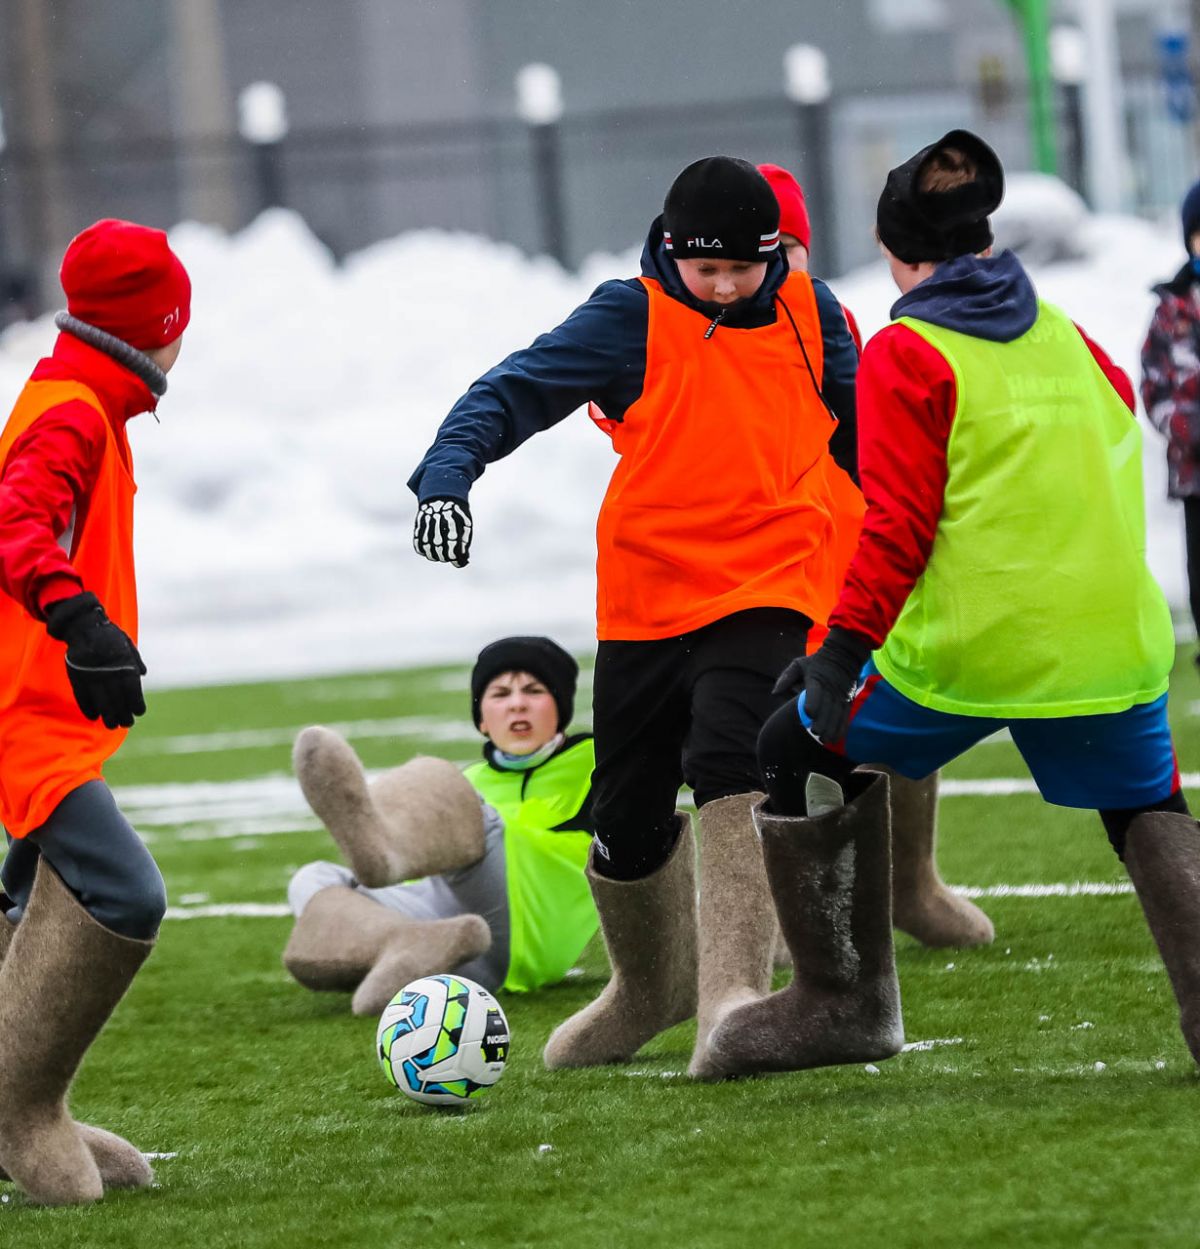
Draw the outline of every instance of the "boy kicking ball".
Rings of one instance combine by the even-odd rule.
[[[886,777],[854,767],[872,759],[915,779],[927,775],[1006,725],[1048,803],[1098,810],[1110,840],[1131,876],[1179,1000],[1185,1039],[1200,1062],[1200,832],[1184,801],[1166,716],[1167,683],[1175,646],[1168,607],[1146,564],[1141,444],[1129,381],[1062,311],[1040,300],[1014,255],[991,256],[989,217],[1003,198],[1003,171],[992,149],[971,133],[955,130],[890,173],[879,203],[877,232],[900,294],[893,322],[867,345],[859,375],[860,468],[868,515],[825,642],[813,656],[795,660],[780,680],[800,694],[766,723],[758,745],[769,796],[756,813],[773,895],[797,971],[792,986],[730,1014],[712,1035],[713,1062],[728,1075],[881,1059],[899,1051],[903,1040],[887,890],[889,849]]]

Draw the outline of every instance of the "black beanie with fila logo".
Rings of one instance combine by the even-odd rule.
[[[692,163],[679,174],[666,195],[663,214],[664,245],[674,259],[709,258],[743,261],[767,261],[779,249],[779,205],[773,189],[756,167],[743,159],[714,155]]]

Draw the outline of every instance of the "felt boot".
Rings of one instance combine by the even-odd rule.
[[[335,732],[322,726],[311,726],[298,734],[293,753],[294,769],[306,799],[342,850],[359,883],[373,889],[469,866],[483,857],[485,847],[483,815],[478,794],[453,763],[430,757],[417,757],[368,783],[361,763],[351,746]]]
[[[795,969],[794,982],[771,996],[731,1011],[709,1036],[710,1068],[730,1075],[882,1060],[899,1052],[903,1044],[899,989],[892,945],[888,791],[886,776],[860,771],[852,782],[860,790],[847,806],[813,818],[780,817],[756,808],[755,817],[761,835],[767,874]]]
[[[700,809],[699,996],[696,1045],[688,1072],[697,1079],[720,1073],[708,1070],[707,1039],[713,1027],[734,1007],[759,999],[770,991],[774,949],[779,929],[751,809],[765,797],[762,793],[749,793],[707,803]]]
[[[1181,1029],[1193,1058],[1200,1064],[1200,826],[1190,815],[1168,812],[1147,812],[1134,819],[1127,830],[1124,861],[1170,979],[1180,1010]]]
[[[891,794],[893,924],[929,948],[990,945],[995,936],[992,922],[980,908],[949,890],[939,876],[935,856],[938,796],[938,773],[916,782],[880,766],[889,775]]]
[[[286,968],[300,984],[317,991],[353,991],[352,1010],[357,1015],[377,1015],[404,985],[421,976],[452,971],[455,967],[486,952],[491,943],[491,933],[483,917],[471,914],[429,921],[410,919],[347,887],[335,886],[321,890],[311,898],[295,925],[282,959]]]
[[[550,1037],[543,1056],[546,1068],[586,1067],[628,1060],[656,1034],[694,1015],[697,1004],[697,928],[695,882],[695,845],[688,816],[679,814],[680,834],[668,860],[651,875],[634,881],[616,881],[597,874],[590,861],[587,870],[612,970],[610,981],[597,999],[561,1024]]]
[[[153,1181],[153,1171],[143,1154],[134,1146],[115,1134],[89,1124],[75,1121],[76,1130],[91,1153],[99,1171],[104,1188],[139,1188],[148,1186]],[[2,964],[17,928],[0,917],[0,962]],[[12,1178],[0,1167],[0,1181]]]
[[[0,971],[0,1165],[39,1205],[93,1202],[103,1194],[103,1178],[89,1146],[95,1142],[103,1153],[111,1152],[118,1172],[129,1174],[131,1186],[139,1186],[142,1174],[128,1153],[134,1147],[99,1129],[92,1130],[93,1140],[85,1143],[83,1127],[71,1120],[65,1104],[69,1086],[85,1054],[154,945],[121,936],[97,924],[44,861],[39,864],[29,903]]]

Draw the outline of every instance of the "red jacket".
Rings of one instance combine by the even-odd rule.
[[[59,541],[73,521],[81,528],[105,446],[103,420],[93,407],[77,400],[48,409],[13,445],[0,470],[0,590],[17,600],[35,617],[43,618],[46,605],[86,589]],[[111,358],[70,335],[61,334],[51,356],[38,362],[30,380],[78,381],[89,387],[101,402],[112,428],[120,435],[131,416],[154,409],[157,400],[145,383]]]
[[[947,448],[957,401],[954,373],[942,353],[905,325],[891,324],[874,336],[866,345],[857,381],[860,487],[868,505],[860,539],[830,625],[854,631],[876,647],[881,646],[928,562],[943,504],[947,475]],[[1130,378],[1080,329],[1095,360],[1132,412],[1136,403]]]

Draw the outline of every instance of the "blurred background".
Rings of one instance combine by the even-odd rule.
[[[1175,206],[1195,167],[1194,31],[1200,0],[800,0],[338,0],[0,0],[0,268],[6,301],[40,308],[47,266],[77,230],[101,214],[131,217],[166,227],[187,219],[236,230],[270,204],[294,208],[337,257],[417,226],[471,231],[576,265],[590,251],[623,248],[641,234],[668,170],[718,149],[793,166],[815,202],[818,269],[835,273],[870,257],[873,202],[885,171],[950,119],[986,133],[1009,165],[1058,174],[1094,207],[1153,215]]]
[[[871,238],[876,200],[887,170],[952,127],[974,128],[1000,151],[1011,176],[996,232],[1031,265],[1039,290],[1083,324],[1134,377],[1158,282],[1183,262],[1177,204],[1200,170],[1196,93],[1200,0],[336,0],[0,0],[0,408],[7,410],[36,359],[53,345],[58,261],[71,236],[99,216],[127,217],[168,229],[194,280],[193,322],[159,417],[131,425],[139,475],[137,534],[144,644],[151,682],[179,683],[376,667],[467,656],[500,632],[548,632],[583,652],[593,644],[593,523],[614,459],[608,440],[579,414],[488,471],[471,496],[477,527],[471,567],[460,571],[425,563],[410,550],[413,499],[404,485],[450,406],[480,373],[566,316],[602,280],[637,273],[640,244],[672,178],[688,161],[716,151],[789,166],[803,181],[813,224],[812,264],[871,333],[887,321],[894,292]],[[1163,444],[1147,429],[1146,472],[1153,566],[1177,609],[1185,603],[1179,517],[1166,501]]]

